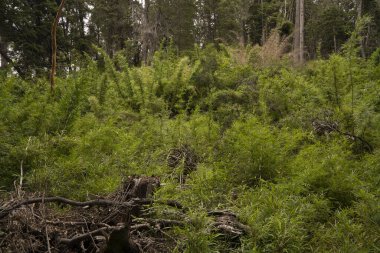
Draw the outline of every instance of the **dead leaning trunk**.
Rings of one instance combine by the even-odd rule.
[[[52,24],[51,33],[51,49],[52,53],[51,60],[51,71],[50,76],[51,92],[53,92],[54,91],[55,83],[56,65],[57,59],[57,38],[56,40],[57,29],[58,23],[64,6],[65,0],[61,0],[59,7],[54,20]]]

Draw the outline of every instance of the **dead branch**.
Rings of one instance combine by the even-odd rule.
[[[158,226],[161,228],[167,227],[171,227],[176,226],[183,227],[185,223],[181,221],[174,220],[160,219],[154,219],[144,218],[143,221],[145,221],[145,224],[149,224],[153,226]]]
[[[117,202],[109,200],[103,199],[94,200],[90,201],[82,202],[72,200],[61,197],[48,197],[44,198],[36,198],[25,200],[15,204],[12,206],[6,209],[0,210],[0,219],[3,218],[10,213],[10,212],[23,206],[40,203],[56,203],[63,204],[80,207],[104,206],[113,206],[111,205],[120,206],[133,206],[135,202],[133,200],[128,202]],[[139,200],[139,202],[143,202],[145,201]]]
[[[132,232],[135,231],[144,230],[148,230],[152,228],[150,224],[148,223],[143,223],[141,224],[137,224],[130,227],[130,228]]]
[[[177,208],[178,209],[184,209],[183,205],[177,201],[175,200],[168,200],[164,201],[156,201],[156,203],[161,204],[167,205],[173,207]]]
[[[210,216],[228,216],[235,217],[236,219],[237,215],[229,211],[219,210],[215,210],[213,211],[209,211],[208,214]]]
[[[347,137],[353,141],[360,141],[366,148],[369,153],[373,153],[373,148],[371,144],[363,138],[359,136],[352,134],[348,132],[345,132],[339,129],[339,126],[337,122],[326,122],[315,120],[312,124],[316,133],[320,135],[324,134],[328,134],[334,132],[339,133],[339,134]]]
[[[363,138],[359,136],[354,135],[347,132],[342,132],[338,130],[337,130],[340,134],[344,135],[354,140],[355,142],[355,140],[359,140],[361,143],[365,145],[369,153],[373,153],[373,149],[372,145]]]
[[[82,241],[86,240],[94,236],[103,234],[103,232],[111,232],[115,230],[121,229],[124,227],[118,226],[106,226],[108,227],[103,227],[90,232],[84,234],[78,235],[70,239],[64,238],[60,238],[59,241],[60,243],[68,245],[75,245]]]
[[[47,245],[47,249],[48,253],[51,253],[50,239],[49,236],[47,226],[45,228],[46,241]]]
[[[176,227],[183,227],[185,226],[185,222],[175,220],[155,219],[150,219],[144,218],[146,219],[136,219],[139,221],[144,223],[142,223],[136,224],[131,226],[130,229],[131,233],[135,233],[139,231],[145,230],[160,229]]]
[[[82,202],[68,199],[61,197],[48,197],[44,198],[34,198],[22,201],[11,206],[10,208],[0,209],[0,219],[1,219],[8,215],[10,212],[23,206],[40,203],[53,203],[64,204],[79,207],[105,206],[114,206],[133,207],[137,205],[146,205],[155,203],[164,204],[181,209],[182,205],[176,201],[172,200],[164,201],[156,201],[149,199],[132,199],[126,202],[120,202],[109,200],[104,199],[100,199]]]

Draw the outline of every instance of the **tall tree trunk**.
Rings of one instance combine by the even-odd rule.
[[[263,46],[266,40],[266,22],[264,22],[264,7],[263,0],[261,0],[261,15],[262,31],[262,35],[261,42]]]
[[[293,53],[294,58],[294,62],[297,63],[299,62],[299,57],[300,39],[300,0],[296,0],[296,8],[295,21],[294,38]]]
[[[300,39],[299,56],[299,61],[302,65],[304,62],[304,0],[300,0],[300,35]]]
[[[357,8],[358,16],[357,20],[360,20],[362,18],[363,14],[363,0],[358,0],[358,6]],[[366,57],[364,45],[364,42],[362,38],[360,41],[360,47],[361,55],[364,59]]]
[[[304,60],[304,0],[296,0],[296,11],[295,20],[294,41],[294,59],[295,63],[303,64]]]
[[[55,76],[56,72],[57,52],[57,41],[56,37],[57,31],[58,22],[62,12],[65,1],[66,0],[61,0],[58,10],[52,25],[51,34],[51,46],[52,50],[51,67],[50,80],[51,88],[51,92],[53,92],[55,87]]]
[[[141,57],[144,63],[147,64],[148,62],[150,47],[150,36],[151,30],[149,16],[150,0],[144,0],[143,12],[142,23],[141,27],[142,27],[141,35],[142,37],[142,48]]]
[[[155,2],[148,0],[144,0],[144,3],[142,12],[142,16],[141,18],[142,22],[140,26],[140,31],[139,31],[141,43],[141,59],[145,64],[149,64],[152,60],[153,55],[157,47],[159,41],[158,40],[157,27],[160,21],[159,18],[158,13],[154,10],[154,6]]]

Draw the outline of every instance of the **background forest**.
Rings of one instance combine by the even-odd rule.
[[[49,81],[51,50],[51,26],[60,1],[2,0],[0,4],[0,190],[3,197],[17,185],[22,171],[25,190],[84,201],[95,195],[106,195],[116,190],[129,175],[159,176],[162,185],[154,194],[155,199],[176,199],[189,209],[188,225],[167,231],[176,241],[171,252],[380,252],[380,2],[373,0],[350,1],[252,0],[147,0],[142,2],[129,0],[67,0],[57,29],[58,59],[56,88],[51,92]],[[251,231],[233,243],[210,231],[209,210],[232,210]],[[294,58],[300,14],[304,15],[303,50],[304,62]],[[177,217],[171,209],[157,204],[153,206],[155,218]],[[174,165],[169,162],[173,149],[182,152],[183,158]],[[190,154],[193,160],[190,167],[187,158]],[[302,1],[304,9],[296,10]],[[0,225],[0,242],[3,233]]]

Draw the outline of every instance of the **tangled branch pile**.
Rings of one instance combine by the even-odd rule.
[[[189,220],[186,216],[186,210],[181,204],[174,200],[162,201],[152,199],[154,191],[160,184],[159,179],[154,177],[130,177],[116,192],[106,197],[93,199],[85,202],[81,202],[59,197],[47,197],[42,194],[35,193],[33,194],[19,191],[12,194],[9,199],[0,204],[0,248],[10,252],[127,252],[171,252],[176,246],[176,241],[166,230],[175,227],[184,227]],[[208,214],[217,218],[213,225],[215,233],[225,234],[224,240],[227,236],[234,240],[244,234],[248,233],[248,228],[238,222],[235,215],[224,211],[213,211]],[[151,218],[150,207],[154,204],[166,205],[175,208],[181,213],[182,220],[157,219]]]

